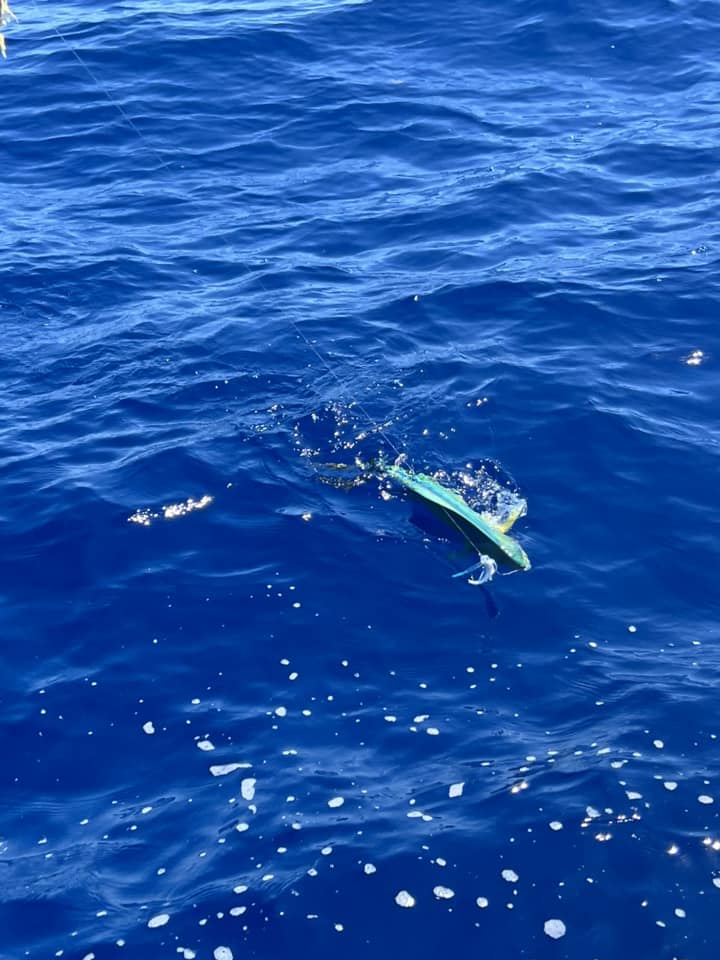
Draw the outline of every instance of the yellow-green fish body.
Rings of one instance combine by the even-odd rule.
[[[414,473],[399,465],[381,464],[381,473],[400,484],[417,496],[440,510],[451,523],[458,528],[463,535],[479,553],[489,555],[499,563],[520,570],[528,570],[531,566],[529,558],[520,544],[505,532],[520,514],[520,510],[503,525],[487,514],[481,514],[470,507],[460,495],[444,487],[435,478],[422,473]]]

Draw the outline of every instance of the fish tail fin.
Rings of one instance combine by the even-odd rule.
[[[524,502],[522,502],[515,507],[501,522],[494,521],[496,525],[503,533],[507,533],[513,526],[518,519],[525,515],[526,511],[526,506]]]

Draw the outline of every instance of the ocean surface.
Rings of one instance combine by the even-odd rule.
[[[348,959],[431,960],[446,954],[490,960],[716,960],[720,946],[720,531],[719,492],[720,8],[707,0],[432,2],[426,0],[64,3],[16,0],[0,74],[3,94],[0,314],[1,615],[0,958]],[[379,464],[397,458],[478,502],[502,495],[528,510],[511,528],[533,567],[479,586],[454,575],[477,559],[454,529],[384,478]]]

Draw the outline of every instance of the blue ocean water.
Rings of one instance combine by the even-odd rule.
[[[305,0],[162,4],[148,0],[56,5],[17,0],[2,70],[4,190],[0,297],[2,442],[2,819],[0,823],[0,956],[44,958],[436,957],[441,950],[491,958],[699,960],[717,957],[720,866],[718,499],[718,105],[717,6],[704,0],[444,2]],[[526,499],[529,513],[513,527],[534,567],[479,588],[451,576],[470,561],[451,530],[429,530],[400,491],[320,482],[319,464],[375,457],[379,451],[450,476],[494,469]]]

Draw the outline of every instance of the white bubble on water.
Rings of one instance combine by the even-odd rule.
[[[217,765],[212,765],[209,767],[209,771],[213,777],[225,776],[238,770],[243,769],[249,769],[252,765],[248,763],[232,763]]]
[[[150,721],[148,721],[143,724],[142,729],[146,734],[151,735],[155,733],[155,729],[154,724]]]
[[[664,747],[664,742],[660,739],[654,739],[653,742],[654,747],[658,749],[663,749]]]
[[[333,851],[333,850],[332,846],[327,846],[322,848],[320,852],[324,856],[329,856]]]
[[[464,782],[458,782],[450,785],[448,793],[449,798],[454,798],[463,796]]]
[[[197,742],[197,747],[201,750],[206,752],[214,750],[215,748],[214,744],[208,739],[204,739]]]
[[[363,868],[365,875],[371,875],[375,873],[377,869],[375,865],[371,863],[366,863]]]
[[[434,896],[438,899],[451,899],[455,896],[455,892],[450,888],[440,885],[438,885],[433,888],[433,892]]]
[[[287,708],[284,706],[278,706],[275,710],[275,715],[281,718],[287,716]]]
[[[249,829],[249,824],[245,822],[238,822],[235,827],[236,831],[243,833]]]
[[[714,798],[708,795],[698,795],[698,801],[702,804],[708,805],[714,803]]]
[[[685,918],[686,916],[686,912],[684,909],[680,908],[675,908],[674,912],[676,917],[681,918]]]
[[[251,801],[254,799],[255,794],[256,778],[246,778],[241,781],[241,795],[244,800]]]
[[[232,951],[229,947],[223,946],[219,946],[214,949],[213,954],[214,960],[233,960],[233,955]]]
[[[337,796],[332,798],[327,801],[328,807],[333,808],[338,808],[342,806],[345,802],[344,798],[340,796]]]
[[[550,829],[554,831],[558,831],[563,829],[563,825],[562,822],[556,820],[550,822],[549,825]]]
[[[663,785],[664,785],[665,789],[672,792],[677,789],[678,783],[674,781],[665,781]]]
[[[169,922],[170,916],[169,914],[160,914],[155,916],[154,916],[148,920],[147,926],[152,929],[164,926]]]
[[[501,873],[503,879],[508,882],[513,883],[518,882],[519,878],[518,874],[514,870],[508,869],[504,869]]]
[[[550,919],[544,922],[544,931],[547,936],[553,939],[558,939],[563,937],[566,932],[566,927],[563,921],[556,919]]]
[[[489,900],[486,898],[481,896],[476,898],[476,903],[479,908],[483,909],[487,908],[489,904]]]
[[[720,888],[720,877],[713,877],[712,880],[713,885],[717,888]]]
[[[415,906],[416,900],[407,890],[400,890],[395,897],[395,902],[398,906],[406,908],[411,908]]]

